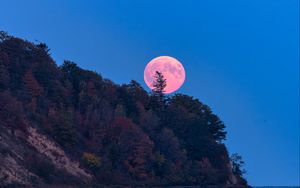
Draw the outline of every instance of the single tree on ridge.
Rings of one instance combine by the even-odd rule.
[[[162,98],[165,91],[165,87],[167,86],[166,80],[161,72],[157,71],[156,72],[154,76],[155,79],[153,83],[153,92]]]

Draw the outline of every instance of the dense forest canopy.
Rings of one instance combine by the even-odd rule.
[[[162,75],[157,74],[156,90],[149,93],[144,90],[139,83],[133,80],[128,84],[118,85],[109,80],[104,78],[98,73],[82,69],[75,63],[67,60],[59,67],[49,55],[49,49],[45,43],[36,44],[11,36],[4,32],[0,32],[0,126],[8,130],[14,135],[16,131],[22,132],[25,138],[30,134],[29,127],[35,128],[39,133],[47,136],[63,149],[72,160],[79,161],[81,167],[92,175],[92,183],[100,184],[137,185],[224,185],[248,185],[243,177],[242,160],[238,154],[230,159],[228,152],[223,142],[226,138],[225,124],[215,115],[209,107],[193,97],[183,94],[163,95],[164,84]],[[21,154],[21,156],[30,155],[32,160],[27,160],[28,170],[40,178],[41,182],[53,184],[63,181],[66,183],[81,182],[81,180],[76,180],[60,170],[49,161],[43,159],[42,154],[28,150]],[[0,176],[0,181],[5,179]]]

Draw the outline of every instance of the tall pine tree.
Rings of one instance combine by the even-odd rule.
[[[163,101],[164,96],[165,88],[167,85],[166,80],[161,72],[157,71],[156,72],[154,77],[155,79],[152,85],[154,86],[153,90],[152,90],[154,94],[158,96],[160,101]]]

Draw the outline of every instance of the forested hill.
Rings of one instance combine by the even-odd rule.
[[[70,61],[66,61],[59,67],[50,56],[48,46],[43,43],[35,44],[0,32],[0,38],[0,185],[15,185],[24,184],[29,185],[58,184],[81,185],[145,185],[149,186],[178,185],[215,185],[219,187],[234,185],[241,187],[247,184],[242,175],[244,171],[240,168],[243,163],[238,155],[234,155],[231,160],[223,142],[226,137],[225,125],[211,110],[208,106],[190,96],[182,94],[167,96],[159,96],[154,93],[147,93],[136,81],[132,81],[128,84],[118,85],[107,79],[102,78],[98,73],[82,69]]]

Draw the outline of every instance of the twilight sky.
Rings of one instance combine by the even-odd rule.
[[[85,69],[94,70],[117,83],[127,83],[132,79],[137,80],[147,89],[143,79],[144,66],[155,56],[166,55],[172,56],[181,61],[186,71],[186,81],[178,92],[194,96],[209,106],[226,123],[228,134],[226,143],[231,153],[237,152],[242,155],[246,163],[246,177],[251,185],[299,185],[299,0],[293,0],[176,0],[126,0],[121,1],[111,0],[104,1],[54,0],[49,1],[31,0],[5,0],[1,2],[0,21],[0,29],[8,32],[13,35],[33,41],[37,40],[47,43],[55,60],[60,65],[64,59],[72,60]]]

